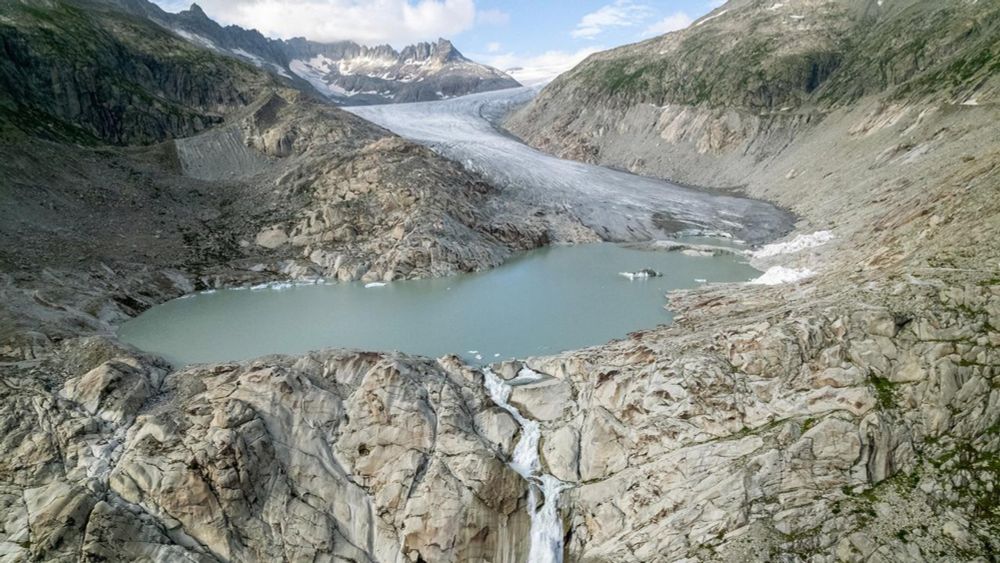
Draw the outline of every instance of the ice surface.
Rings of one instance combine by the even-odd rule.
[[[749,253],[754,258],[761,258],[798,252],[802,250],[819,246],[828,242],[834,238],[833,234],[829,231],[819,231],[809,234],[801,234],[789,241],[778,243],[769,244],[756,251]]]
[[[603,167],[560,159],[533,149],[497,127],[496,123],[513,108],[528,102],[537,92],[531,88],[516,88],[465,96],[442,101],[351,107],[344,109],[389,129],[402,136],[429,146],[443,155],[486,177],[493,183],[505,189],[505,195],[551,210],[573,215],[608,241],[648,240],[683,231],[722,232],[755,244],[773,238],[791,228],[791,215],[766,203],[683,187],[663,181]]]
[[[815,275],[815,272],[806,268],[797,269],[780,266],[775,266],[770,268],[761,276],[749,282],[755,285],[776,285],[797,282]]]

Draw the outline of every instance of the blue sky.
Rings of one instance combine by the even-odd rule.
[[[217,21],[255,28],[272,37],[302,36],[321,41],[348,39],[368,44],[389,43],[398,48],[416,41],[449,38],[467,56],[502,69],[522,68],[512,74],[526,84],[543,81],[568,68],[590,53],[682,28],[720,4],[719,0],[294,0],[200,0],[199,5]],[[188,7],[190,0],[154,0],[167,10],[176,11]]]

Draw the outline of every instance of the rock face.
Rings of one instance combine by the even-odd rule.
[[[524,480],[505,465],[502,452],[478,432],[474,415],[494,407],[482,390],[481,375],[457,364],[367,353],[337,352],[183,370],[167,375],[167,366],[100,338],[72,340],[47,362],[22,369],[5,369],[3,394],[4,450],[0,504],[5,507],[0,533],[5,559],[222,560],[325,559],[363,561],[522,561],[526,555],[528,528]]]
[[[190,9],[172,14],[145,0],[103,0],[126,11],[149,19],[201,47],[248,62],[306,88],[310,88],[338,104],[378,104],[437,100],[471,93],[516,87],[520,83],[501,71],[466,58],[449,41],[442,39],[432,43],[423,42],[408,46],[398,51],[388,45],[366,46],[350,41],[326,43],[299,38],[284,40],[266,38],[255,30],[248,30],[232,25],[224,27],[212,20],[194,3]]]
[[[249,102],[274,80],[242,62],[224,57],[205,57],[203,50],[160,28],[135,19],[115,9],[98,6],[81,7],[79,2],[60,0],[45,3],[5,2],[0,9],[0,34],[4,47],[4,62],[0,67],[0,111],[4,120],[46,138],[90,144],[99,141],[121,144],[145,144],[171,137],[191,135],[221,121],[224,112]]]
[[[869,108],[873,113],[906,108],[916,115],[929,106],[965,104],[967,109],[996,99],[1000,86],[994,67],[998,19],[995,3],[913,1],[880,3],[867,0],[791,0],[786,2],[739,0],[721,6],[686,29],[594,55],[547,86],[532,104],[508,119],[509,129],[533,145],[560,155],[698,185],[729,187],[750,184],[746,178],[807,135],[847,119],[838,110],[857,109],[876,96],[883,99],[882,107]],[[879,127],[890,124],[894,118],[886,114]]]
[[[762,269],[777,265],[817,271],[809,281],[788,286],[705,289],[672,296],[678,326],[639,334],[598,349],[527,361],[530,367],[572,385],[562,416],[543,421],[549,470],[578,485],[563,497],[569,557],[579,561],[832,561],[989,560],[998,548],[997,494],[999,337],[994,318],[1000,293],[994,265],[1000,264],[996,133],[981,124],[996,121],[996,73],[990,71],[996,48],[996,3],[799,2],[730,2],[685,30],[594,56],[547,87],[534,102],[510,119],[507,126],[538,147],[571,157],[702,185],[741,186],[751,195],[782,203],[800,215],[799,234],[830,229],[833,240],[815,248],[764,253],[753,261]],[[529,395],[525,410],[548,406]]]
[[[726,305],[705,305],[713,299],[727,301],[726,293],[679,295],[677,305],[689,318],[676,329],[646,332],[598,349],[529,361],[533,369],[552,374],[575,395],[559,418],[543,420],[543,460],[549,470],[576,486],[562,495],[571,560],[697,560],[772,561],[778,555],[789,560],[844,561],[959,558],[996,549],[996,471],[998,406],[995,386],[1000,373],[997,333],[986,319],[1000,304],[1000,287],[975,285],[948,289],[898,282],[892,299],[861,292],[852,295],[862,306],[834,305],[815,307],[819,286],[797,291],[745,290]],[[524,409],[544,408],[546,398],[524,395]],[[781,299],[782,313],[760,313],[774,305]],[[719,314],[727,320],[724,328],[715,320]]]

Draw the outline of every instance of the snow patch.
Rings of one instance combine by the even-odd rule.
[[[278,282],[269,282],[256,285],[250,287],[250,291],[274,290],[281,291],[297,286],[295,283],[288,281],[282,281]]]
[[[816,273],[806,268],[797,269],[780,266],[775,266],[770,268],[761,276],[748,282],[753,285],[766,285],[770,286],[797,282],[813,276]]]
[[[265,61],[258,56],[239,48],[236,48],[231,50],[232,53],[240,57],[244,58],[248,60],[257,66],[263,68],[265,65]]]
[[[750,252],[751,258],[762,258],[780,255],[795,253],[805,249],[816,247],[826,243],[834,238],[833,234],[829,231],[819,231],[809,234],[800,234],[790,241],[765,245],[759,250]]]
[[[174,33],[191,42],[197,45],[214,50],[218,51],[219,49],[215,43],[209,39],[199,35],[180,29],[173,29]]]
[[[289,69],[296,75],[308,82],[320,92],[328,97],[346,97],[351,94],[345,89],[335,84],[328,83],[325,78],[330,73],[330,67],[336,63],[323,55],[319,55],[307,61],[296,59],[289,63]]]
[[[516,377],[511,381],[513,382],[522,383],[536,381],[543,379],[545,376],[525,366],[520,369]]]
[[[698,22],[694,24],[695,27],[699,26],[711,20],[719,17],[730,11],[727,9],[723,10],[717,14],[705,18]]]

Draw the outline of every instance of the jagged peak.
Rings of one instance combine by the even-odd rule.
[[[201,7],[196,3],[192,3],[186,12],[190,13],[191,15],[200,17],[208,19],[207,15]]]
[[[464,58],[462,54],[454,45],[451,41],[443,38],[438,38],[434,48],[438,56],[445,60]]]

